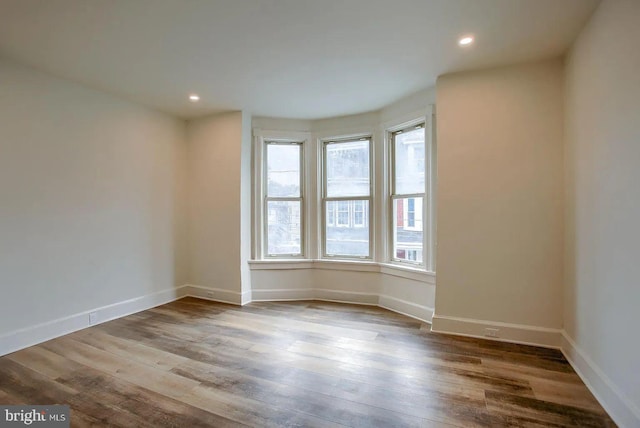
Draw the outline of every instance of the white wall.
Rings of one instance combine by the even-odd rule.
[[[404,118],[408,114],[425,109],[425,107],[436,103],[436,87],[430,87],[398,100],[380,110],[360,114],[316,120],[309,120],[263,117],[257,116],[252,118],[252,127],[269,130],[315,132],[327,132],[364,127],[378,128],[378,125]]]
[[[402,118],[408,113],[414,112],[421,109],[428,105],[436,105],[436,88],[433,86],[417,92],[401,99],[383,108],[379,113],[380,121],[384,123]]]
[[[563,67],[560,60],[445,75],[439,78],[437,84],[438,107],[437,120],[438,124],[437,273],[436,312],[433,329],[481,336],[492,322],[503,323],[501,337],[520,341],[559,340],[559,335],[552,330],[562,328],[563,181],[562,150],[563,128],[562,123]],[[537,337],[541,332],[547,334],[547,339]]]
[[[640,321],[640,172],[640,52],[637,44],[640,39],[640,3],[636,0],[617,0],[603,2],[577,40],[568,58],[566,80],[566,264],[564,320],[566,332],[573,343],[564,344],[571,352],[571,356],[600,400],[618,423],[623,426],[640,426],[640,344],[637,331]]]
[[[435,297],[435,277],[428,278],[427,280],[419,280],[398,276],[396,272],[387,270],[380,276],[379,305],[414,317],[425,321],[431,322],[433,317]]]
[[[280,118],[276,118],[259,116],[254,116],[252,119],[252,127],[262,129],[268,130],[291,131],[310,131],[312,126],[313,121],[309,120]]]
[[[184,284],[186,277],[184,174],[186,169],[185,122],[4,60],[0,62],[0,335],[107,305],[165,290]]]
[[[244,297],[243,303],[247,302],[250,295],[251,287],[251,273],[248,262],[251,258],[252,244],[252,169],[252,139],[251,116],[243,112],[242,117],[241,163],[240,168],[241,175],[240,238],[241,252],[240,256],[241,276],[241,292]]]
[[[250,254],[250,207],[250,140],[243,136],[243,131],[248,125],[241,112],[233,112],[191,121],[188,125],[189,194],[189,255],[190,261],[189,284],[216,290],[209,297],[241,304],[241,293],[248,290],[249,271],[245,263]]]
[[[301,269],[285,266],[280,269],[256,269],[252,270],[252,289],[251,298],[256,301],[267,300],[278,300],[307,299],[313,297],[315,284],[314,270],[306,267]]]
[[[317,120],[311,121],[311,129],[314,133],[323,138],[328,134],[333,134],[343,132],[349,132],[353,130],[370,130],[373,132],[377,129],[380,122],[380,111],[374,111],[365,113]]]

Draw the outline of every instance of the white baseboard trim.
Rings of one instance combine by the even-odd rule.
[[[247,304],[251,302],[251,290],[250,290],[242,293],[241,294],[241,305],[243,305]]]
[[[379,298],[378,306],[419,320],[431,324],[432,322],[434,309],[429,307],[410,302],[387,295],[380,295]]]
[[[432,331],[442,333],[473,337],[536,346],[559,349],[561,344],[561,329],[556,329],[518,324],[454,317],[433,314]],[[499,329],[498,337],[489,337],[485,336],[485,328]]]
[[[274,289],[252,290],[252,302],[285,301],[316,300],[355,304],[374,305],[378,305],[378,295],[370,293],[326,289],[308,288],[300,289]]]
[[[378,300],[379,298],[377,294],[372,293],[349,291],[325,289],[320,289],[316,288],[314,291],[314,298],[317,300],[329,301],[343,303],[369,305],[378,305]]]
[[[252,302],[315,300],[328,301],[344,303],[377,306],[417,319],[424,322],[430,323],[433,315],[433,308],[417,304],[386,295],[379,295],[375,293],[357,292],[349,291],[312,288],[306,288],[302,289],[274,289],[252,290]]]
[[[97,314],[95,325],[122,317],[168,303],[187,296],[236,305],[243,305],[252,301],[318,300],[377,306],[430,323],[433,315],[433,309],[389,296],[363,292],[325,289],[284,289],[254,290],[243,293],[222,289],[187,284],[182,286],[92,309],[68,316],[4,334],[0,338],[0,356],[8,354],[91,326],[89,322],[89,313]]]
[[[223,289],[202,286],[190,284],[184,285],[185,291],[185,296],[189,296],[224,303],[238,305],[242,305],[250,302],[249,295],[250,297],[250,292],[241,293],[239,292]]]
[[[599,367],[575,342],[564,330],[562,332],[561,351],[587,387],[611,417],[617,425],[622,428],[627,427],[640,427],[640,409],[631,402],[616,386],[613,382]]]
[[[302,288],[298,289],[273,289],[251,290],[251,302],[285,301],[312,300],[315,296],[314,289],[310,288]]]
[[[174,301],[185,296],[186,286],[182,286],[161,291],[85,311],[14,331],[0,336],[0,356],[4,355],[74,332],[91,326],[89,322],[89,313],[96,313],[96,322],[91,325],[96,325]]]

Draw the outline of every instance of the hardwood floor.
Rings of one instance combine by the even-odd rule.
[[[439,427],[564,426],[589,427],[615,426],[560,353],[554,350],[431,333],[428,325],[380,308],[322,302],[255,303],[240,307],[188,298],[93,327],[29,348],[0,358],[0,404],[69,404],[72,409],[72,426],[174,427],[281,426]]]

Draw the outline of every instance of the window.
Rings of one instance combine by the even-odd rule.
[[[299,131],[254,129],[254,147],[252,255],[257,260],[272,260],[275,264],[297,258],[312,262],[321,258],[328,262],[325,266],[337,265],[342,261],[349,261],[349,270],[374,262],[394,265],[397,270],[415,274],[415,270],[434,271],[435,226],[433,217],[435,188],[434,165],[437,148],[433,137],[431,108],[422,111],[409,113],[398,121],[381,124],[378,130],[369,126],[333,130],[324,124],[321,130]]]
[[[349,220],[349,202],[345,201],[338,201],[336,204],[329,204],[330,209],[334,208],[331,206],[337,205],[337,218],[336,227],[350,227]]]
[[[365,209],[365,203],[362,201],[354,201],[353,206],[353,223],[354,227],[363,227],[366,225],[365,218],[366,216],[368,219],[368,214]]]
[[[415,199],[413,198],[408,198],[407,200],[408,204],[407,213],[407,227],[414,228],[415,228]]]
[[[423,251],[425,244],[425,236],[424,232],[425,216],[424,204],[426,191],[425,172],[425,134],[424,123],[416,126],[391,133],[392,168],[391,175],[391,207],[393,212],[392,219],[392,251],[391,260],[424,265]]]
[[[371,258],[371,233],[369,225],[369,208],[371,204],[371,137],[336,141],[323,142],[323,163],[324,167],[323,182],[323,203],[324,207],[323,240],[323,248],[324,256],[332,257],[336,256],[350,258]],[[335,223],[331,223],[331,216],[335,211]]]
[[[327,215],[327,224],[328,226],[332,226],[336,225],[335,219],[336,215],[336,206],[332,204],[333,205],[328,206]]]
[[[303,202],[302,143],[266,142],[265,159],[265,192],[264,209],[267,213],[266,232],[266,253],[267,257],[302,256],[302,240],[303,232],[301,223]]]

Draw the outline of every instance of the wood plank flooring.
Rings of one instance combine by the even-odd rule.
[[[72,409],[72,426],[173,427],[278,427],[282,426],[323,427],[353,426],[358,427],[565,427],[606,427],[615,426],[558,350],[554,350],[431,333],[428,325],[379,308],[323,302],[255,303],[241,307],[188,298],[96,326],[0,358],[0,404],[69,404]]]

